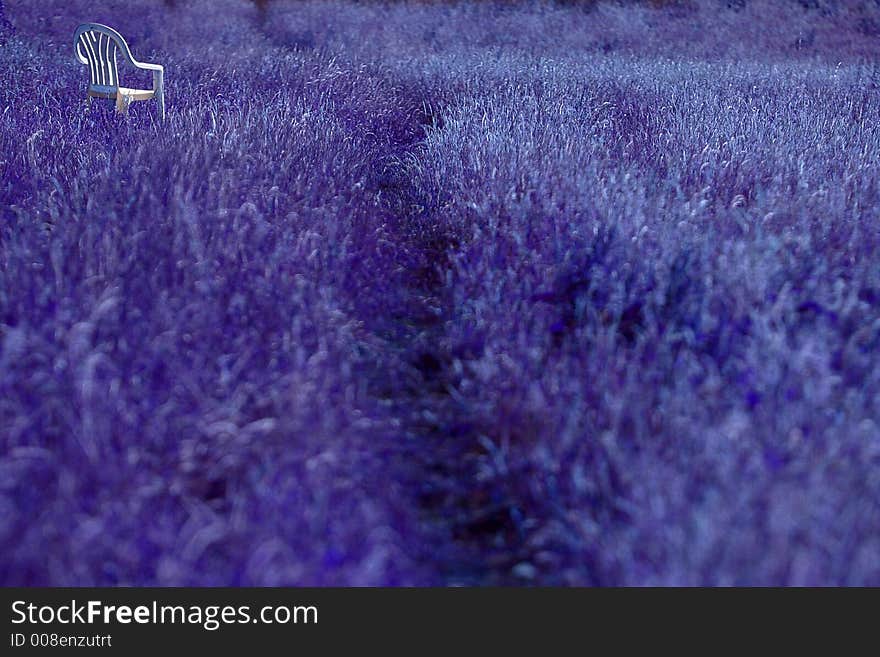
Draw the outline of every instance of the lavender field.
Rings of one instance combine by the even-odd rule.
[[[351,0],[6,0],[0,3],[0,585],[880,585],[880,3],[855,1],[503,2],[355,2]],[[168,118],[161,124],[155,102],[136,103],[123,118],[108,100],[85,105],[86,71],[73,57],[73,31],[88,20],[112,25],[126,37],[137,59],[165,65]],[[150,80],[122,67],[124,85],[148,87]]]

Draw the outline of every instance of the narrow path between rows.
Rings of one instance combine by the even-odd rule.
[[[450,227],[428,210],[429,204],[419,196],[404,164],[413,155],[417,155],[422,141],[431,130],[442,129],[440,103],[421,102],[409,117],[421,127],[404,133],[415,136],[394,144],[380,161],[375,163],[373,184],[380,204],[399,241],[399,248],[410,256],[405,259],[407,268],[406,315],[395,317],[393,329],[384,331],[389,347],[398,351],[413,372],[415,384],[396,387],[395,405],[398,415],[404,419],[408,442],[404,449],[410,486],[418,493],[429,535],[437,537],[424,556],[435,564],[445,585],[504,585],[515,581],[512,571],[521,554],[523,539],[514,521],[516,505],[480,481],[477,472],[486,453],[476,424],[470,421],[466,402],[451,394],[456,379],[447,331],[454,310],[445,277],[458,242]]]
[[[385,316],[358,318],[384,341],[394,357],[384,358],[383,363],[403,363],[407,373],[383,370],[381,365],[373,374],[375,395],[392,406],[393,415],[402,419],[405,444],[400,446],[400,475],[409,490],[417,491],[427,539],[423,554],[416,556],[436,570],[439,585],[503,585],[517,582],[511,572],[523,553],[523,537],[515,521],[517,504],[480,481],[477,472],[486,455],[477,424],[470,421],[465,403],[451,394],[456,378],[447,330],[454,312],[446,281],[450,257],[459,244],[450,227],[438,217],[432,216],[426,199],[421,198],[404,164],[419,153],[423,141],[433,130],[442,129],[442,100],[392,81],[410,111],[386,138],[388,150],[372,164],[368,187],[397,242],[395,255],[406,288],[385,292],[389,304]],[[273,46],[283,50],[291,47],[260,13],[260,29]]]

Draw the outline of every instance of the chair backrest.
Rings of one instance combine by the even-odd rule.
[[[96,91],[110,93],[115,92],[119,85],[117,56],[120,52],[127,61],[132,62],[132,58],[128,45],[118,32],[107,26],[94,23],[87,23],[79,26],[75,31],[74,40],[76,54],[79,61],[89,66],[90,78],[90,88]]]

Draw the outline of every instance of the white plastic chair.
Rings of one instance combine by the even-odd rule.
[[[164,122],[165,114],[164,89],[164,70],[161,65],[144,63],[135,60],[125,40],[116,30],[104,25],[93,23],[84,23],[77,28],[74,36],[76,56],[79,62],[89,66],[90,80],[88,91],[88,99],[95,97],[116,100],[117,111],[125,114],[131,102],[148,100],[155,97],[158,101],[160,117]],[[127,62],[137,69],[153,71],[153,90],[130,89],[120,86],[116,56],[120,51]]]

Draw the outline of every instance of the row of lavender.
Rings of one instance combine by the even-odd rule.
[[[107,2],[100,12],[77,0],[40,6],[6,2],[17,32],[0,53],[11,83],[0,89],[0,213],[0,395],[2,580],[9,583],[867,583],[880,579],[880,440],[876,358],[880,350],[877,95],[869,8],[832,2],[835,11],[794,12],[757,0],[723,11],[678,2],[672,11],[601,3],[589,11],[546,5],[307,2],[175,2]],[[81,104],[82,73],[68,57],[71,26],[87,18],[115,24],[147,61],[153,53],[168,69],[169,122],[157,127],[145,103],[126,121]]]
[[[454,242],[444,292],[450,307],[440,348],[449,400],[440,416],[469,425],[468,439],[480,443],[473,486],[495,502],[495,555],[518,577],[549,583],[634,584],[862,583],[880,578],[880,368],[880,181],[875,164],[880,156],[880,99],[860,68],[770,67],[760,64],[693,65],[573,60],[537,65],[513,62],[482,72],[473,92],[452,105],[407,168],[428,213],[448,228]]]
[[[393,313],[407,257],[375,198],[374,172],[396,143],[407,140],[415,105],[378,76],[318,54],[304,55],[273,46],[258,32],[247,2],[200,3],[169,21],[153,3],[66,3],[15,4],[10,12],[18,36],[4,44],[0,93],[0,193],[3,197],[0,233],[0,420],[2,443],[0,527],[0,578],[6,584],[362,584],[432,582],[432,567],[424,558],[417,500],[401,484],[402,429],[387,407],[385,380],[398,380],[396,358],[363,320]],[[84,73],[71,56],[70,33],[84,18],[111,23],[128,36],[138,58],[166,65],[169,119],[160,127],[150,103],[139,104],[124,121],[107,105],[84,105]]]

